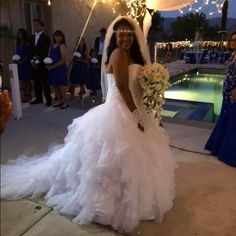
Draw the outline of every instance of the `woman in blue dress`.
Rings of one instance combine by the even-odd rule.
[[[32,75],[31,65],[29,55],[29,38],[25,29],[23,28],[19,28],[17,32],[16,41],[17,41],[16,48],[16,55],[20,56],[20,60],[16,61],[13,61],[17,64],[18,68],[18,72],[19,80],[21,81],[23,93],[24,98],[23,96],[22,102],[28,102],[32,99],[31,95],[32,85],[31,83]]]
[[[91,49],[90,52],[90,57],[88,73],[87,89],[90,89],[91,91],[90,95],[92,95],[92,96],[97,94],[97,89],[98,91],[101,87],[100,70],[100,65],[97,54],[95,49]]]
[[[53,35],[53,45],[50,47],[49,52],[49,56],[52,60],[52,63],[46,66],[48,70],[47,81],[49,86],[53,86],[54,88],[55,94],[58,102],[52,106],[55,107],[61,107],[61,109],[65,109],[69,106],[67,97],[66,97],[67,75],[67,67],[65,62],[66,60],[66,42],[65,37],[63,32],[57,29]]]
[[[74,94],[76,84],[80,86],[80,91],[79,93],[81,102],[83,99],[83,97],[85,93],[85,86],[88,76],[88,71],[89,55],[85,40],[86,39],[82,38],[76,51],[74,54],[72,67],[70,75],[70,78],[71,86],[69,90],[72,94],[73,96]],[[79,37],[76,44],[77,45],[80,39],[80,37]]]
[[[227,75],[224,81],[223,88],[223,99],[221,111],[220,115],[218,119],[215,127],[205,147],[208,150],[214,155],[218,156],[218,159],[232,166],[236,167],[236,30],[231,33],[229,40],[229,44],[233,51],[232,55],[228,62]]]

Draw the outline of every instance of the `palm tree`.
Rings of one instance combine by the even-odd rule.
[[[224,0],[223,6],[222,9],[221,25],[221,30],[226,30],[227,17],[228,9],[228,0]]]
[[[220,49],[222,50],[224,37],[227,33],[226,28],[227,19],[228,7],[228,0],[224,0],[223,6],[222,9],[221,26],[221,30],[219,32],[221,35]]]

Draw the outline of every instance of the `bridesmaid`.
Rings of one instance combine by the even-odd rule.
[[[54,107],[60,107],[61,109],[65,109],[69,106],[67,97],[66,96],[67,76],[66,55],[67,51],[66,47],[66,43],[65,36],[63,32],[59,30],[56,30],[53,35],[53,45],[50,47],[49,52],[49,56],[52,60],[52,64],[50,64],[46,66],[48,70],[47,81],[49,86],[53,86],[57,100],[57,103],[52,106]]]
[[[97,94],[97,90],[98,90],[101,88],[100,83],[101,83],[100,78],[100,64],[97,53],[95,49],[91,49],[90,54],[89,68],[88,71],[89,73],[87,85],[86,87],[91,90],[90,95],[93,96]]]
[[[19,80],[21,81],[23,92],[23,96],[22,102],[28,102],[30,101],[32,97],[31,93],[32,89],[31,78],[32,80],[32,73],[30,60],[29,55],[29,38],[25,29],[23,28],[19,28],[17,32],[16,41],[16,55],[20,55],[20,60],[16,61],[13,61],[17,64],[18,68],[18,72]]]
[[[223,100],[222,105],[221,112],[214,129],[205,147],[208,150],[214,155],[218,156],[218,159],[232,166],[236,167],[236,30],[231,33],[229,40],[229,45],[233,50],[231,57],[228,62],[227,69],[227,75],[224,81],[223,88]]]
[[[74,52],[74,54],[72,67],[70,77],[71,86],[69,90],[72,94],[73,96],[74,94],[76,84],[80,86],[80,90],[79,94],[80,96],[80,100],[83,101],[83,97],[85,93],[85,85],[87,81],[88,77],[88,72],[89,54],[88,49],[84,38],[82,38],[78,47],[75,54]],[[76,44],[77,46],[77,44],[80,39],[80,37],[79,37]]]

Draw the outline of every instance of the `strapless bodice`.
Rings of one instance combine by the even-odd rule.
[[[138,104],[141,97],[142,99],[142,91],[140,87],[138,82],[137,75],[138,72],[142,66],[137,64],[133,64],[129,66],[129,88],[131,92],[132,96],[135,101],[135,103],[138,102]],[[116,96],[120,96],[119,90],[118,89],[116,85],[114,74],[109,73],[106,76],[108,88],[107,100],[113,99],[115,95]]]

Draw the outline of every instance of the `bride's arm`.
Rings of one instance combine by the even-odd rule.
[[[138,111],[132,97],[132,95],[129,88],[129,59],[126,51],[120,48],[116,48],[112,53],[111,55],[109,64],[111,64],[115,79],[116,84],[119,90],[121,95],[125,102],[128,108],[135,116],[137,120],[137,124],[139,129],[143,131],[144,131],[143,121],[139,115]]]

